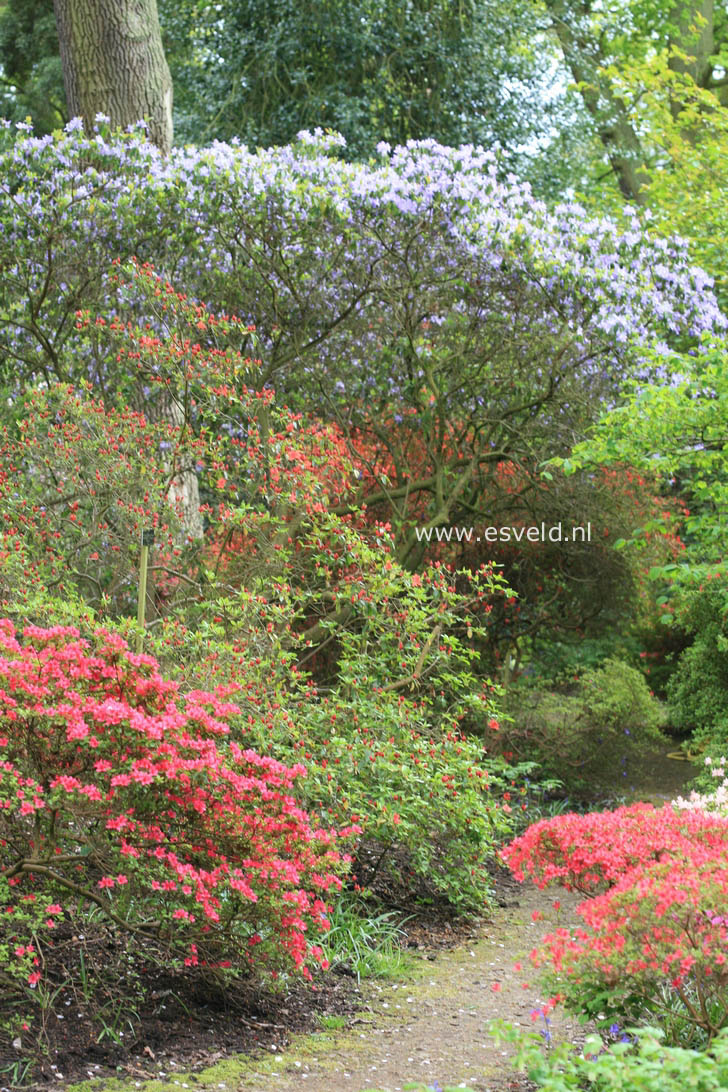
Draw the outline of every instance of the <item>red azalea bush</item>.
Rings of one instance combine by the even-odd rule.
[[[708,1041],[728,1022],[728,915],[724,912],[728,895],[728,820],[698,812],[675,812],[669,804],[659,809],[642,804],[584,816],[566,815],[537,823],[503,851],[503,857],[520,880],[527,872],[540,887],[556,880],[564,887],[597,894],[577,907],[586,928],[559,929],[545,938],[542,947],[531,954],[535,965],[547,968],[548,981],[570,1008],[605,1022],[636,1023],[659,1019],[670,1041],[685,1043]]]
[[[728,821],[700,812],[676,811],[667,805],[658,810],[644,802],[609,811],[581,814],[572,813],[538,821],[501,851],[501,856],[520,882],[526,874],[541,888],[555,881],[567,889],[593,894],[605,891],[623,879],[626,873],[635,867],[679,855],[690,856],[701,843],[718,853],[728,840]]]
[[[61,984],[54,948],[70,929],[77,948],[83,920],[108,927],[145,965],[215,974],[248,975],[258,969],[299,968],[306,977],[323,956],[315,938],[328,928],[326,898],[340,887],[347,860],[337,849],[338,833],[314,828],[294,796],[303,765],[288,766],[230,741],[227,721],[239,711],[222,691],[181,693],[177,684],[162,678],[152,657],[132,655],[123,639],[100,629],[92,646],[70,627],[26,628],[20,640],[10,621],[0,621],[0,949],[4,997],[15,1014],[20,1000]],[[6,1031],[17,1031],[19,1018],[5,1022]]]

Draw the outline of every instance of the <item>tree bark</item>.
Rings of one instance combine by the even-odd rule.
[[[149,127],[149,139],[166,154],[172,145],[172,82],[162,43],[156,0],[54,0],[54,6],[69,116],[82,118],[86,127],[91,126],[99,113],[108,116],[113,127],[124,128],[144,119]]]
[[[201,540],[204,536],[203,520],[200,505],[199,484],[193,461],[190,457],[184,456],[176,468],[176,472],[170,484],[168,500],[179,514],[186,537],[190,540]],[[185,420],[183,408],[174,398],[168,398],[162,407],[164,418],[183,429]]]
[[[91,127],[98,113],[108,116],[112,127],[125,128],[141,120],[147,121],[149,138],[165,155],[170,151],[173,137],[172,116],[172,82],[162,43],[156,0],[54,0],[54,6],[69,116],[82,118],[87,129]],[[198,482],[193,463],[188,460],[176,469],[170,485],[169,501],[179,511],[186,539],[199,540],[203,535]],[[183,410],[173,397],[167,397],[160,408],[160,414],[178,428],[183,425]]]

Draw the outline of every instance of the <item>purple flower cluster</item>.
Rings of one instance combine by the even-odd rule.
[[[725,326],[708,277],[690,264],[683,242],[647,237],[635,221],[626,231],[572,203],[550,211],[516,178],[499,179],[493,155],[479,147],[445,148],[430,140],[381,151],[381,160],[368,164],[345,163],[329,154],[341,141],[323,134],[302,134],[294,145],[255,152],[235,143],[175,149],[167,159],[144,140],[143,130],[112,134],[102,118],[91,135],[72,121],[63,134],[40,138],[4,129],[0,175],[1,346],[14,361],[18,376],[72,379],[80,369],[113,386],[113,361],[107,346],[79,342],[72,317],[80,306],[104,312],[134,303],[116,299],[105,278],[112,260],[133,255],[153,263],[179,290],[257,326],[263,360],[261,383],[272,383],[292,400],[303,392],[352,425],[387,412],[422,423],[423,388],[436,412],[467,418],[493,451],[508,451],[510,435],[523,428],[554,436],[556,449],[572,436],[583,406],[602,404],[675,336],[694,337]]]

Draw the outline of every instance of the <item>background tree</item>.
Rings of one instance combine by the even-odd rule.
[[[575,89],[592,120],[602,148],[601,167],[595,157],[590,178],[574,179],[575,184],[614,209],[615,188],[630,203],[641,205],[649,203],[645,190],[651,180],[650,169],[661,162],[655,156],[651,130],[643,112],[635,113],[646,87],[625,75],[659,57],[672,75],[682,78],[682,85],[673,81],[668,94],[670,115],[677,120],[687,100],[695,101],[695,90],[714,92],[720,102],[726,94],[725,70],[720,59],[726,48],[728,27],[724,9],[709,0],[628,0],[606,9],[597,2],[574,3],[569,0],[544,0],[545,19],[553,42],[557,43],[564,67],[575,83]],[[693,134],[698,131],[692,118]]]
[[[506,10],[488,0],[416,0],[412,3],[341,0],[228,0],[223,4],[161,1],[160,9],[163,26],[177,60],[175,75],[179,132],[197,141],[238,137],[254,146],[287,143],[303,128],[332,127],[346,136],[349,154],[356,159],[370,155],[380,139],[394,144],[430,137],[448,145],[469,142],[497,144],[513,152],[537,124],[538,110],[529,105],[540,74],[526,41],[534,20],[529,6],[510,1]]]
[[[7,0],[0,8],[0,63],[2,70],[0,97],[3,116],[20,122],[30,115],[39,132],[48,132],[68,120],[58,42],[58,37],[52,0]]]
[[[645,134],[642,142],[645,154],[643,201],[649,213],[651,229],[667,236],[677,234],[688,240],[693,258],[714,280],[716,293],[724,307],[728,297],[728,225],[726,221],[728,186],[728,161],[725,153],[728,136],[728,113],[720,86],[710,90],[700,87],[688,72],[675,70],[670,64],[669,54],[663,53],[612,71],[611,78],[621,89],[623,101],[628,102],[631,123]]]
[[[297,5],[283,0],[268,5],[257,0],[226,0],[215,5],[204,0],[158,0],[164,48],[174,84],[174,121],[179,140],[200,143],[237,137],[257,147],[289,141],[301,129],[327,125],[344,133],[351,158],[370,155],[378,142],[433,137],[443,143],[480,142],[498,148],[505,165],[533,178],[539,190],[554,196],[574,174],[583,173],[591,119],[565,91],[565,78],[554,83],[555,49],[545,36],[543,14],[534,4],[511,0],[505,9],[489,0],[468,0],[457,5],[431,0],[405,5],[394,2],[358,5],[346,0]],[[3,114],[18,121],[32,115],[36,132],[49,132],[72,115],[66,107],[52,0],[9,0],[0,7],[0,62],[6,86]],[[558,154],[544,153],[556,140]]]

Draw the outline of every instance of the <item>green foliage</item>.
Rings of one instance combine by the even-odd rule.
[[[592,123],[570,128],[591,137],[591,146],[582,158],[582,173],[571,184],[612,214],[627,200],[632,209],[639,205],[654,216],[658,229],[670,234],[677,229],[688,237],[705,244],[705,256],[723,249],[719,232],[711,233],[711,226],[719,226],[723,214],[725,166],[719,142],[724,131],[726,22],[723,6],[697,0],[676,4],[669,0],[630,0],[604,8],[600,5],[585,8],[566,0],[544,0],[543,11],[550,35],[573,82],[571,92]],[[695,259],[703,262],[696,247]]]
[[[671,724],[685,733],[692,733],[695,743],[705,745],[722,753],[728,739],[728,605],[723,581],[714,581],[703,589],[690,593],[686,598],[684,609],[680,613],[681,623],[692,636],[692,643],[681,655],[668,685],[668,705]]]
[[[395,911],[376,911],[371,905],[345,894],[335,905],[329,917],[330,927],[322,946],[325,956],[334,970],[339,965],[356,976],[358,982],[363,978],[393,977],[402,976],[408,965],[408,957],[401,944],[406,936],[402,928],[406,921]]]
[[[626,767],[647,749],[662,742],[661,727],[664,722],[663,712],[640,672],[619,660],[611,658],[551,691],[522,682],[509,688],[498,745],[501,751],[513,752],[517,759],[537,762],[543,775],[559,778],[568,794],[588,795],[600,789],[613,788]]]
[[[226,0],[222,5],[190,0],[158,0],[164,45],[174,84],[174,114],[178,143],[238,138],[256,147],[290,142],[301,128],[332,127],[346,136],[351,157],[367,158],[381,139],[393,144],[430,137],[451,145],[469,142],[500,146],[512,162],[519,157],[519,149],[542,124],[535,88],[546,81],[532,40],[537,16],[528,6],[512,2],[505,11],[490,0],[468,0],[455,6],[441,0],[420,0],[406,6],[393,2],[356,4],[349,0],[327,0],[323,3],[263,3],[258,0]],[[9,0],[0,14],[0,60],[7,83],[4,114],[18,121],[32,115],[37,132],[50,132],[67,119],[52,0]]]
[[[492,890],[487,864],[511,829],[509,804],[502,799],[514,779],[521,779],[530,767],[513,768],[484,758],[480,742],[445,729],[422,731],[433,712],[427,702],[388,698],[360,685],[347,701],[338,696],[302,711],[294,736],[281,725],[282,735],[262,738],[247,730],[244,738],[257,748],[268,745],[277,756],[306,757],[310,769],[304,788],[305,805],[315,814],[327,817],[348,815],[364,827],[364,836],[353,865],[360,886],[372,886],[382,873],[392,873],[400,889],[416,889],[424,884],[425,891],[445,898],[462,913],[482,910]]]
[[[513,94],[507,83],[524,89],[539,77],[526,41],[526,28],[533,25],[533,15],[526,6],[510,3],[507,14],[487,0],[470,0],[454,5],[445,0],[419,0],[404,6],[393,1],[356,3],[351,0],[293,3],[288,0],[230,0],[222,7],[196,8],[185,28],[190,51],[187,62],[174,72],[180,113],[179,131],[189,140],[230,139],[233,135],[256,147],[290,142],[301,128],[330,127],[344,134],[351,157],[367,158],[381,139],[394,145],[410,139],[432,138],[448,144],[495,142],[514,150],[536,120],[523,97]],[[182,21],[167,11],[161,0],[162,24]],[[215,57],[220,62],[203,66],[202,59]]]
[[[661,711],[651,694],[642,674],[634,668],[614,659],[609,659],[600,667],[584,674],[579,681],[579,695],[589,716],[612,732],[641,733],[640,744],[650,740],[660,740],[658,730],[663,720]]]
[[[728,188],[725,148],[728,131],[728,111],[724,86],[701,87],[689,71],[681,71],[680,56],[663,50],[640,63],[634,62],[611,74],[616,87],[624,92],[624,100],[630,103],[632,119],[643,131],[648,180],[643,197],[651,212],[653,228],[667,234],[676,233],[689,240],[693,257],[716,281],[719,297],[724,305],[728,298],[728,251],[726,247],[726,195]],[[721,30],[725,35],[725,18]]]
[[[2,71],[0,82],[0,114],[15,121],[25,121],[30,116],[40,132],[50,132],[67,120],[63,82],[53,4],[53,0],[7,0],[0,9],[0,64]]]
[[[653,358],[655,383],[648,375],[628,386],[622,403],[603,416],[587,441],[576,445],[565,469],[570,473],[586,466],[621,465],[634,466],[660,477],[665,495],[680,493],[686,505],[682,520],[683,553],[671,563],[653,566],[649,575],[669,592],[657,601],[663,604],[663,620],[669,624],[675,615],[669,589],[694,588],[724,572],[726,515],[728,511],[726,421],[728,390],[725,340],[709,336],[696,348],[683,352],[672,351],[659,360]],[[633,539],[640,542],[675,519],[667,509],[660,518],[634,526]]]
[[[621,1031],[621,1039],[606,1046],[600,1036],[590,1035],[578,1051],[569,1043],[552,1046],[545,1053],[543,1038],[537,1034],[529,1034],[503,1023],[493,1023],[497,1040],[517,1045],[516,1063],[544,1092],[684,1092],[687,1088],[700,1092],[721,1092],[728,1084],[728,1029],[721,1032],[706,1051],[664,1045],[664,1032],[658,1027],[628,1027]]]

